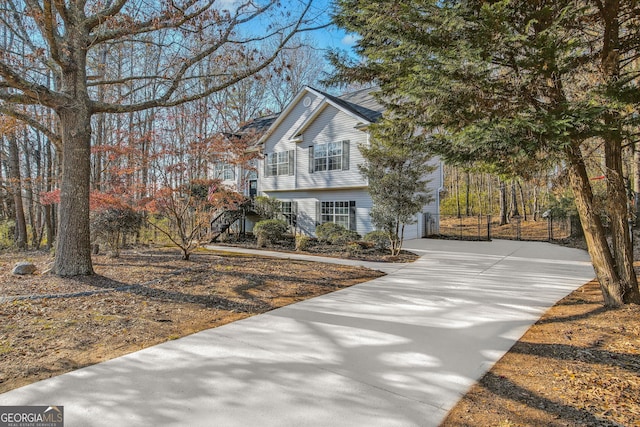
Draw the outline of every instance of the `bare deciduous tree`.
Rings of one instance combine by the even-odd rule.
[[[214,0],[149,1],[145,0],[81,0],[66,2],[46,0],[6,0],[0,7],[0,19],[16,42],[13,48],[0,47],[0,106],[5,114],[21,116],[21,105],[42,105],[54,111],[59,121],[59,134],[62,159],[62,174],[55,273],[64,276],[92,274],[89,225],[89,194],[90,190],[92,117],[100,113],[131,113],[159,107],[171,107],[199,99],[222,90],[266,68],[278,55],[294,35],[308,28],[310,0],[306,3],[270,1],[258,2],[250,0],[233,3],[225,10]],[[121,60],[114,64],[118,69],[116,78],[109,71],[113,59],[109,53],[119,54],[129,51],[129,61]],[[278,40],[269,52],[259,48],[259,43],[268,39]],[[141,67],[144,60],[155,61],[155,67]],[[249,31],[252,27],[263,27],[259,33]],[[245,67],[247,56],[255,60]]]

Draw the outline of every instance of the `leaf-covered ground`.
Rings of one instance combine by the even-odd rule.
[[[170,250],[125,251],[120,258],[94,257],[95,276],[69,279],[46,274],[15,276],[10,273],[15,261],[26,259],[36,263],[39,271],[45,271],[52,258],[42,253],[6,254],[0,257],[0,383],[0,392],[106,360],[159,343],[230,322],[377,277],[383,273],[362,268],[333,265],[329,269],[318,263],[244,256],[225,253],[198,252],[192,255],[190,261],[182,261],[178,252]]]
[[[601,304],[602,297],[597,282],[590,282],[568,296],[552,307],[464,397],[450,413],[442,427],[480,426],[576,426],[623,426],[627,427],[640,426],[640,306],[634,305],[606,311]]]

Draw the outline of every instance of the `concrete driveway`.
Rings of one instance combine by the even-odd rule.
[[[66,427],[91,426],[437,426],[474,381],[481,377],[552,304],[595,276],[586,252],[540,243],[502,241],[468,242],[433,240],[407,241],[405,247],[423,255],[415,263],[391,267],[387,276],[340,291],[166,343],[119,358],[1,394],[0,405],[64,405]]]

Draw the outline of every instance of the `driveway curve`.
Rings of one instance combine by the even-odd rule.
[[[595,276],[586,252],[542,243],[504,241],[470,242],[435,240],[407,241],[404,247],[422,255],[414,264],[384,265],[386,276],[329,294],[170,342],[1,394],[0,405],[64,405],[65,426],[339,426],[437,426],[468,388],[488,370],[552,304]],[[384,266],[364,264],[378,269]]]

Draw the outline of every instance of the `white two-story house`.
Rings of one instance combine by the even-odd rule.
[[[262,155],[252,176],[248,180],[242,171],[226,172],[227,184],[233,184],[248,196],[263,195],[280,200],[283,212],[289,218],[294,218],[295,231],[308,235],[314,235],[316,226],[325,222],[334,222],[363,235],[375,229],[370,216],[372,201],[367,191],[367,183],[357,166],[365,162],[358,147],[369,142],[368,126],[381,117],[383,109],[371,94],[371,89],[365,89],[335,97],[307,86],[295,98],[280,115],[262,119],[262,123],[268,123],[258,142]],[[435,160],[436,169],[428,178],[434,201],[424,207],[422,213],[416,216],[416,224],[406,225],[405,239],[417,238],[436,232],[437,222],[432,220],[438,212],[439,200],[439,190],[442,185],[442,169],[439,161]]]

